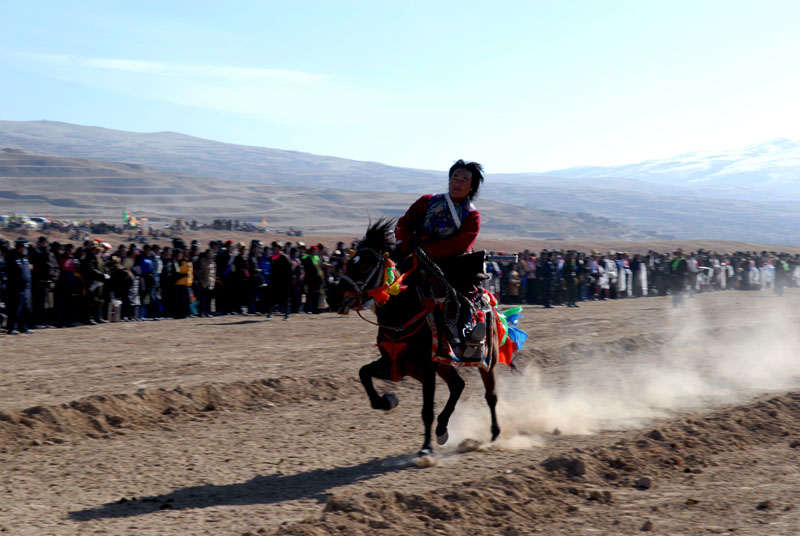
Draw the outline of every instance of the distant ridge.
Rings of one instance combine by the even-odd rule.
[[[266,216],[272,228],[285,229],[292,227],[315,233],[348,233],[355,236],[362,231],[368,219],[382,216],[399,217],[416,198],[416,194],[384,192],[364,192],[229,181],[154,170],[140,164],[103,162],[86,158],[62,157],[29,153],[16,148],[0,148],[0,213],[23,212],[29,215],[49,215],[55,217],[89,217],[110,222],[120,222],[123,210],[133,211],[139,216],[148,216],[151,222],[167,222],[179,217],[207,221],[216,218],[228,218],[259,223]],[[484,237],[581,238],[642,240],[661,237],[635,230],[617,222],[587,214],[579,215],[509,205],[487,200],[481,203]]]
[[[557,177],[582,178],[623,178],[672,185],[719,197],[766,200],[786,200],[786,196],[800,196],[800,142],[780,138],[759,144],[751,145],[738,150],[691,152],[664,159],[650,160],[639,163],[608,167],[590,166],[551,171],[547,175]]]
[[[199,138],[174,132],[136,133],[91,126],[83,126],[51,121],[16,122],[0,120],[0,146],[18,147],[30,152],[60,156],[76,156],[106,161],[138,163],[159,170],[234,180],[327,188],[340,188],[345,184],[352,190],[369,190],[412,191],[422,189],[434,180],[440,180],[446,175],[442,172],[408,169],[371,162],[363,162],[341,158],[261,147],[237,145]]]
[[[800,244],[800,160],[796,141],[778,140],[737,151],[710,153],[691,153],[679,157],[611,168],[579,168],[542,173],[491,174],[491,164],[486,162],[489,173],[477,201],[482,210],[494,202],[504,204],[504,211],[494,213],[494,224],[504,221],[502,228],[524,237],[540,231],[547,210],[574,215],[571,220],[555,216],[544,227],[551,230],[555,221],[566,230],[554,235],[592,236],[592,226],[596,226],[598,236],[609,231],[606,221],[621,225],[619,239],[638,233],[647,236],[670,236],[680,239],[704,238],[759,243]],[[446,188],[446,172],[406,168],[293,151],[238,145],[197,138],[174,132],[136,133],[50,121],[18,122],[0,121],[0,146],[17,147],[33,153],[135,164],[167,173],[209,178],[209,183],[234,191],[240,187],[222,180],[246,182],[254,200],[280,188],[306,189],[314,192],[335,191],[331,198],[348,198],[346,205],[359,206],[361,211],[401,210],[389,201],[404,200]],[[349,218],[343,205],[337,217],[325,220],[325,225],[335,225],[339,218]],[[371,192],[364,201],[352,192]],[[305,222],[316,221],[313,211]],[[532,229],[524,222],[536,222]]]

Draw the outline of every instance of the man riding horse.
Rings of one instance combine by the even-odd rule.
[[[437,259],[459,255],[469,251],[475,243],[480,229],[480,213],[471,202],[476,196],[483,181],[482,166],[478,163],[459,160],[449,169],[449,191],[443,194],[426,194],[413,203],[404,216],[398,220],[395,233],[400,251],[411,252],[417,246],[422,247],[431,258]]]
[[[469,359],[480,348],[478,344],[483,338],[486,331],[485,325],[475,316],[475,300],[479,294],[476,285],[484,271],[482,254],[468,255],[476,241],[480,228],[480,213],[471,202],[477,194],[484,179],[480,163],[459,160],[450,167],[448,192],[440,194],[426,194],[413,203],[404,216],[398,220],[395,231],[399,252],[405,255],[420,247],[441,268],[448,282],[462,294],[455,299],[459,302],[445,305],[444,312],[437,320],[448,333],[453,351]],[[447,310],[455,317],[450,319]]]
[[[372,306],[376,316],[378,359],[361,367],[359,375],[373,409],[389,411],[397,405],[399,399],[391,392],[379,394],[372,380],[400,381],[410,376],[422,384],[424,439],[419,455],[431,454],[434,413],[434,395],[437,375],[448,387],[448,399],[436,420],[435,437],[440,446],[448,440],[448,424],[465,385],[457,370],[460,366],[477,367],[483,384],[491,419],[491,441],[501,434],[496,411],[497,401],[495,367],[501,362],[511,366],[513,354],[524,343],[524,332],[514,327],[521,314],[515,313],[517,320],[496,310],[497,300],[475,287],[483,274],[483,254],[465,254],[474,245],[480,226],[480,215],[471,203],[483,180],[481,165],[458,160],[449,171],[450,185],[447,194],[427,195],[416,201],[398,223],[382,218],[369,226],[364,237],[355,244],[345,270],[329,293],[329,303],[333,311],[345,314]],[[469,327],[466,331],[456,327],[453,318],[460,319],[458,325]],[[392,259],[400,260],[402,272]]]

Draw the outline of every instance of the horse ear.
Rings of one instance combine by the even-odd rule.
[[[349,260],[350,259],[352,260],[355,255],[356,251],[356,250],[351,248],[351,249],[346,250],[348,251]]]

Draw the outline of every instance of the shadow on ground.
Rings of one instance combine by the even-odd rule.
[[[247,320],[243,320],[232,322],[218,322],[214,323],[202,324],[200,325],[207,326],[228,326],[243,325],[257,323],[261,323],[265,321],[263,317],[259,319]]]
[[[405,470],[415,466],[412,462],[414,456],[404,455],[372,460],[358,465],[329,469],[318,469],[290,475],[274,474],[266,476],[258,476],[246,482],[226,485],[206,485],[183,488],[164,495],[131,499],[123,498],[118,501],[93,508],[70,512],[69,516],[72,520],[84,522],[97,519],[130,517],[149,514],[162,510],[178,510],[236,505],[269,504],[302,499],[314,499],[321,503],[326,501],[332,494],[331,489],[392,472]]]

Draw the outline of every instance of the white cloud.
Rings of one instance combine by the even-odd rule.
[[[301,125],[365,125],[372,124],[387,113],[386,102],[397,102],[398,96],[345,84],[326,75],[292,70],[177,63],[156,61],[109,58],[89,58],[76,56],[49,54],[23,54],[16,57],[26,62],[27,66],[54,78],[70,81],[95,88],[184,106],[253,116],[286,124]]]
[[[181,77],[204,78],[211,81],[226,82],[256,82],[261,81],[300,84],[311,84],[327,79],[325,75],[292,70],[260,68],[219,66],[211,65],[176,63],[155,61],[109,58],[88,58],[66,55],[42,54],[24,54],[25,58],[35,61],[73,67],[86,67],[96,69],[170,77]]]

